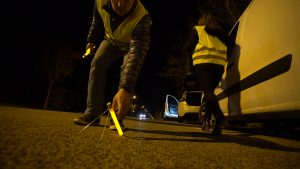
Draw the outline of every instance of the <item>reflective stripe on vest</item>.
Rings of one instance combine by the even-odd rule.
[[[122,44],[126,44],[130,43],[131,37],[131,35],[136,25],[148,12],[140,2],[139,0],[134,11],[112,32],[110,24],[110,15],[107,11],[102,8],[104,4],[105,4],[110,1],[104,0],[96,0],[97,5],[97,9],[103,20],[104,25],[105,29],[105,34],[106,38],[110,39],[118,43]]]
[[[195,26],[196,29],[198,33],[199,40],[195,48],[194,52],[192,56],[193,61],[193,65],[204,63],[210,63],[222,65],[224,66],[226,64],[227,58],[227,48],[217,37],[207,34],[205,30],[204,31],[205,26]]]

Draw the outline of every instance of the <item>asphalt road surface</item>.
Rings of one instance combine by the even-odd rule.
[[[172,169],[227,168],[234,169],[245,168],[262,169],[267,168],[276,169],[280,168],[293,169],[300,168],[300,141],[296,140],[249,133],[244,133],[236,131],[225,130],[223,135],[218,137],[212,137],[208,133],[201,131],[196,125],[178,125],[177,123],[157,121],[139,121],[132,119],[126,119],[125,124],[126,130],[123,136],[119,136],[116,131],[112,131],[104,127],[106,117],[101,118],[101,126],[91,126],[79,134],[78,133],[84,126],[73,125],[72,119],[82,114],[69,112],[49,111],[17,107],[0,106],[0,169],[20,168],[25,169],[50,169],[54,168],[71,169],[95,169]],[[101,141],[101,136],[104,130],[103,139]]]

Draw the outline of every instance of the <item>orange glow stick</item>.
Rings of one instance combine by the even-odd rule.
[[[123,134],[123,132],[121,128],[118,120],[116,116],[115,112],[112,107],[110,102],[106,104],[108,105],[107,106],[112,118],[115,125],[117,129],[119,135],[122,136]]]

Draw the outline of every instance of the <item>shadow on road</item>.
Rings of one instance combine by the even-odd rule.
[[[140,132],[147,133],[166,135],[174,136],[187,137],[193,137],[191,138],[168,138],[140,136],[130,136],[127,134],[125,134],[125,137],[132,139],[141,140],[157,140],[176,141],[176,142],[180,141],[185,142],[201,142],[222,143],[236,143],[242,145],[254,147],[267,149],[274,150],[278,150],[292,152],[300,152],[299,148],[288,147],[280,145],[276,143],[258,138],[250,137],[254,135],[253,134],[249,134],[245,133],[245,134],[232,135],[224,134],[220,136],[212,136],[208,133],[202,132],[177,132],[173,131],[157,130],[149,130],[139,129],[127,128],[126,131]],[[207,139],[199,139],[201,138],[209,138]]]

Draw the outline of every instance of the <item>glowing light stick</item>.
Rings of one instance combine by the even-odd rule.
[[[91,52],[91,48],[89,48],[85,51],[87,52],[81,57],[83,58],[87,57]]]
[[[123,132],[121,128],[118,120],[116,116],[115,112],[112,107],[111,103],[109,103],[111,102],[107,103],[107,106],[112,118],[115,125],[117,129],[119,135],[122,136],[123,134]]]

